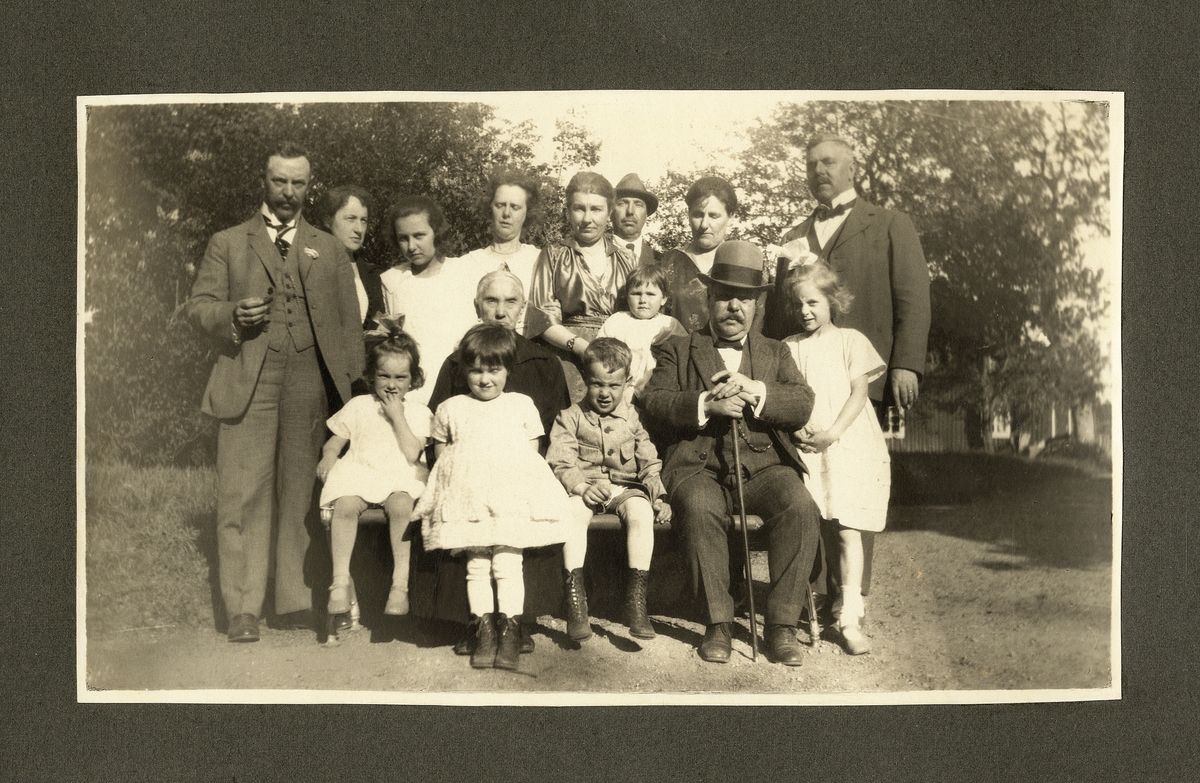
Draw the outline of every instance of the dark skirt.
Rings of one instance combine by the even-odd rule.
[[[419,532],[413,541],[410,571],[410,605],[413,616],[466,624],[470,618],[466,587],[466,555],[452,556],[448,551],[439,549],[425,551]],[[562,604],[563,559],[561,544],[523,550],[523,570],[525,589],[524,614],[530,618],[547,615],[558,615]]]

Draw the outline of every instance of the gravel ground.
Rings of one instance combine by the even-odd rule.
[[[960,506],[899,506],[890,512],[888,530],[877,539],[875,580],[867,607],[872,653],[856,657],[844,654],[831,636],[810,647],[802,667],[786,667],[768,662],[761,648],[757,663],[751,660],[748,620],[742,618],[729,665],[705,664],[694,652],[704,627],[677,617],[689,615],[680,596],[685,576],[677,551],[665,541],[656,554],[650,609],[660,635],[652,641],[635,641],[619,620],[619,587],[599,563],[619,561],[620,550],[601,542],[590,553],[594,637],[580,646],[568,641],[562,619],[541,617],[536,652],[522,657],[519,671],[475,670],[449,650],[456,636],[452,627],[366,612],[365,626],[333,646],[320,644],[312,632],[264,629],[260,643],[231,645],[211,625],[132,630],[88,636],[85,698],[147,700],[576,703],[723,699],[731,695],[762,702],[886,701],[995,700],[1096,697],[1104,692],[1021,694],[1017,690],[1106,689],[1113,681],[1110,654],[1112,626],[1111,479],[1077,474],[1044,485],[1035,492],[1012,491]],[[766,553],[753,553],[756,596],[766,588]],[[992,696],[960,691],[1001,691]]]

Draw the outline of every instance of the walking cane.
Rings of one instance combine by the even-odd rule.
[[[752,661],[757,662],[757,624],[754,600],[748,530],[744,499],[744,488],[740,455],[739,439],[741,432],[739,419],[733,419],[731,427],[736,476],[736,482],[741,525],[742,531],[746,578],[749,600],[750,627],[752,639]]]

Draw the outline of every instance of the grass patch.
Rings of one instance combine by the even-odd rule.
[[[120,463],[88,465],[86,480],[86,523],[87,623],[90,632],[110,632],[163,625],[199,625],[212,622],[213,612],[210,566],[215,567],[216,470],[212,468],[136,467]]]

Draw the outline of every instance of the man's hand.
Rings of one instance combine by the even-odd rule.
[[[655,522],[658,524],[667,524],[672,518],[673,514],[671,506],[664,500],[660,498],[652,502],[652,507],[655,513]]]
[[[612,484],[601,481],[590,484],[585,490],[582,495],[583,500],[591,507],[601,507],[607,503],[612,496]]]
[[[713,399],[723,399],[740,395],[749,402],[757,401],[749,390],[757,388],[753,381],[740,373],[725,370],[718,373],[710,379],[716,385],[709,394]]]
[[[759,403],[759,398],[750,390],[759,388],[751,379],[739,373],[725,370],[714,375],[710,380],[716,385],[705,397],[705,414],[710,417],[715,415],[738,419],[743,418],[744,408],[748,405],[752,408]]]
[[[234,312],[234,323],[240,328],[247,328],[268,322],[268,315],[273,298],[273,294],[269,293],[264,297],[253,297],[242,299],[236,304]]]
[[[918,397],[918,378],[916,373],[910,370],[901,368],[894,368],[889,372],[891,390],[894,401],[903,408],[911,407],[916,401]]]
[[[716,399],[706,396],[704,404],[705,415],[709,418],[720,416],[735,419],[743,419],[743,411],[748,402],[741,396],[734,396],[721,399]]]

